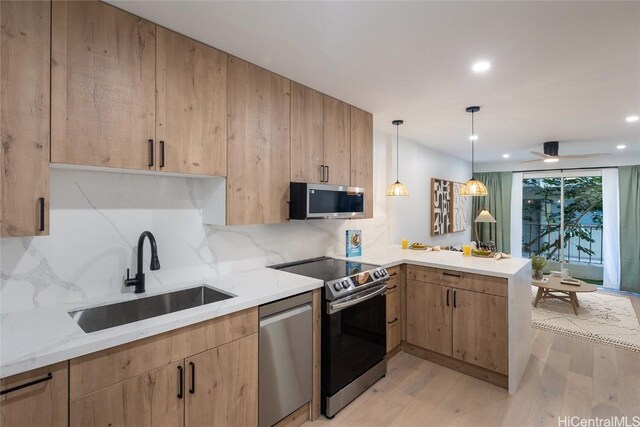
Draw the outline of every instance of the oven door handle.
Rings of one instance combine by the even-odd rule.
[[[364,293],[362,295],[344,302],[335,302],[330,304],[328,308],[328,314],[332,314],[362,302],[380,295],[384,294],[387,289],[386,284],[383,284],[374,290],[370,292]]]

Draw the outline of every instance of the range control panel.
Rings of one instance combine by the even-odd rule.
[[[341,298],[350,294],[361,290],[367,287],[374,282],[379,282],[388,278],[387,270],[381,267],[379,268],[357,273],[345,278],[329,281],[325,283],[326,293],[326,298],[329,300],[333,300]]]

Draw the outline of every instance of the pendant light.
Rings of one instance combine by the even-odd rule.
[[[386,195],[389,196],[409,196],[408,188],[404,184],[400,183],[398,178],[399,168],[399,125],[403,125],[403,120],[395,120],[391,123],[396,126],[397,130],[396,158],[397,162],[396,173],[396,182],[390,185],[387,190]]]
[[[466,112],[471,113],[471,135],[470,137],[472,145],[472,178],[465,182],[460,191],[460,195],[465,196],[488,196],[488,191],[485,185],[481,182],[473,178],[474,168],[474,148],[475,142],[477,138],[474,131],[474,114],[480,110],[480,106],[471,106],[466,108]]]

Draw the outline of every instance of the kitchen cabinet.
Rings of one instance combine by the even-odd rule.
[[[506,279],[496,277],[414,266],[409,266],[407,285],[407,343],[484,369],[504,375],[508,375],[508,314],[507,283]]]
[[[326,183],[336,185],[350,185],[350,105],[292,81],[291,86],[291,181],[295,182],[318,183]]]
[[[155,123],[155,72],[156,60],[155,25],[143,19],[101,2],[95,1],[53,1],[52,6],[51,75],[51,161],[56,163],[150,170],[156,169]]]
[[[291,82],[291,181],[295,182],[316,183],[325,183],[327,170],[324,159],[324,99],[323,94],[295,82]]]
[[[228,62],[229,84],[228,141],[227,205],[227,225],[282,223],[288,219],[288,209],[290,174],[290,135],[291,101],[289,80],[238,58],[230,56]]]
[[[448,356],[452,356],[452,330],[451,325],[452,307],[450,301],[452,289],[430,283],[408,280],[407,285],[407,342],[414,345]]]
[[[187,371],[187,390],[185,419],[187,427],[206,426],[256,426],[258,418],[258,333],[248,336],[186,359],[185,364]]]
[[[36,427],[43,426],[60,427],[68,425],[68,361],[56,364],[6,378],[0,380],[0,386],[4,394],[0,398],[0,417],[2,425],[8,427]],[[3,8],[3,18],[5,10]]]
[[[350,166],[351,174],[351,186],[361,187],[365,189],[365,218],[373,218],[373,118],[372,114],[352,106],[350,110],[351,126]]]
[[[160,426],[175,427],[184,426],[184,372],[183,362],[181,361],[145,373],[115,384],[84,396],[71,400],[70,405],[70,427],[127,426],[145,426],[156,427]]]
[[[49,54],[51,15],[49,2],[1,1],[0,6],[1,31],[0,36],[0,51],[2,66],[0,78],[0,121],[2,150],[0,150],[0,237],[40,236],[49,234],[49,168],[50,138],[50,67]]]
[[[390,277],[387,283],[387,353],[393,350],[400,345],[402,330],[402,318],[400,302],[401,302],[401,289],[399,276],[398,274],[400,269],[398,266],[393,268],[387,268]]]
[[[333,185],[349,185],[351,181],[350,173],[351,167],[350,161],[351,157],[350,146],[351,148],[351,105],[326,95],[323,96],[324,106],[324,120],[323,124],[324,144],[324,164],[328,167],[327,171],[326,182]]]
[[[258,339],[258,309],[252,308],[77,358],[70,361],[69,378],[70,418],[72,426],[134,425],[159,426],[242,425],[257,425]],[[68,401],[65,393],[65,409]]]
[[[158,141],[156,163],[160,171],[207,175],[226,176],[227,148],[227,54],[182,35],[158,26],[156,30],[157,56],[156,64],[157,110],[155,135]]]
[[[453,324],[452,332],[453,346],[453,357],[460,360],[506,375],[508,371],[508,323],[507,319],[508,313],[507,298],[498,296],[456,289],[454,293]]]

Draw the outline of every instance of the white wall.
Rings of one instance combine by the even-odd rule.
[[[470,163],[437,151],[412,141],[400,138],[399,165],[399,180],[409,188],[410,197],[387,197],[387,209],[390,222],[392,243],[399,244],[402,238],[406,238],[411,242],[421,242],[437,245],[451,245],[467,243],[471,238],[471,201],[468,199],[467,214],[467,225],[466,231],[431,237],[431,207],[430,198],[431,178],[437,178],[462,182],[468,180],[471,176],[471,167]],[[387,148],[393,172],[390,176],[389,184],[395,180],[396,160],[395,137],[382,134],[377,134],[375,138],[387,140]]]
[[[148,271],[149,249],[145,249],[146,284],[149,291],[165,290],[184,282],[295,260],[344,252],[344,237],[346,229],[363,229],[363,252],[375,246],[390,244],[391,229],[396,244],[402,235],[414,240],[441,244],[468,241],[468,233],[459,233],[432,240],[428,233],[429,215],[428,194],[431,176],[463,181],[470,175],[469,164],[406,141],[401,146],[401,179],[410,187],[410,198],[387,198],[384,191],[396,176],[390,173],[395,166],[391,136],[374,133],[374,218],[361,220],[329,220],[295,221],[283,224],[246,226],[210,226],[201,224],[204,180],[166,176],[56,169],[51,170],[50,237],[0,238],[0,314],[64,302],[85,300],[133,290],[123,288],[122,283],[127,268],[136,271],[135,250],[140,233],[145,230],[153,231],[158,243],[161,271]]]

